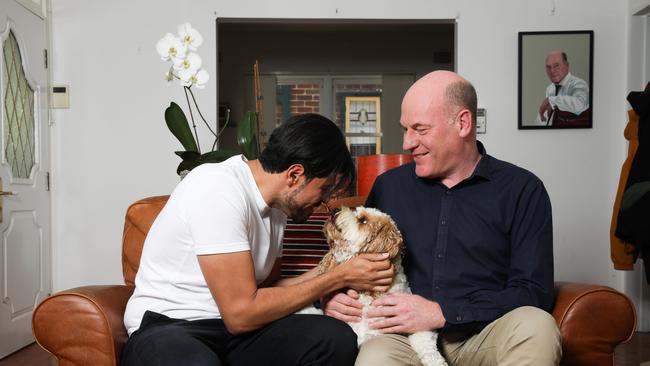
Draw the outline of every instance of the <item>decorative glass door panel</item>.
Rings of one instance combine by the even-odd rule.
[[[380,113],[381,109],[379,96],[347,96],[345,99],[345,136],[352,156],[378,154],[381,150],[381,118]]]
[[[34,107],[35,93],[26,78],[19,47],[14,34],[11,30],[8,37],[3,41],[3,82],[4,130],[4,149],[3,153],[6,161],[10,166],[13,177],[26,179],[30,177],[30,174],[35,163],[35,128]]]

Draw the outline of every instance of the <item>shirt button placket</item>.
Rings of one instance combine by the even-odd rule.
[[[432,276],[432,288],[433,292],[440,292],[440,283],[444,283],[444,273],[442,272],[445,267],[445,261],[444,263],[448,237],[448,219],[452,201],[452,196],[450,190],[447,189],[440,199],[441,203],[440,216],[438,224],[438,234],[436,240],[436,245],[434,249],[434,270]]]

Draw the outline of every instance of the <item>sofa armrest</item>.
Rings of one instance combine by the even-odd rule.
[[[122,348],[127,339],[127,334],[123,324],[123,316],[127,302],[135,287],[119,285],[112,286],[89,286],[76,288],[57,293],[49,297],[39,304],[33,314],[32,322],[34,335],[39,345],[57,358],[60,366],[69,365],[117,365]]]
[[[636,325],[636,316],[634,304],[623,294],[611,288],[603,286],[568,282],[555,282],[556,302],[552,314],[556,320],[562,337],[563,354],[562,365],[571,365],[575,366],[586,365],[613,365],[613,356],[614,348],[619,344],[627,341],[633,336]]]

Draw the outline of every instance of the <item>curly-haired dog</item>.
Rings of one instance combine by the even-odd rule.
[[[396,273],[388,292],[411,293],[405,274],[401,265],[402,255],[404,245],[401,234],[390,216],[376,209],[362,207],[352,208],[344,207],[326,222],[324,230],[330,249],[318,266],[320,273],[327,272],[337,265],[361,253],[388,253]],[[409,340],[413,349],[417,352],[424,366],[443,365],[448,365],[437,349],[437,333],[429,331],[422,331],[409,335]],[[369,328],[369,320],[366,315],[372,301],[382,294],[366,290],[360,293],[359,301],[364,305],[362,319],[359,323],[349,323],[357,335],[359,344],[381,333]]]

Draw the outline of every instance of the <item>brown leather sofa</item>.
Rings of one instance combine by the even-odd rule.
[[[122,319],[127,300],[133,292],[134,280],[138,267],[144,239],[153,221],[167,200],[167,195],[140,200],[128,208],[125,221],[122,251],[123,272],[125,285],[87,286],[59,292],[46,299],[38,306],[33,315],[33,331],[38,343],[57,358],[60,365],[119,365],[119,356],[127,337]],[[613,352],[617,345],[630,339],[635,329],[636,317],[634,306],[626,296],[611,288],[602,286],[567,282],[556,282],[557,299],[553,312],[561,332],[564,355],[562,364],[576,366],[613,365]],[[364,203],[363,197],[354,197],[339,201],[331,206],[344,205],[352,206]]]

